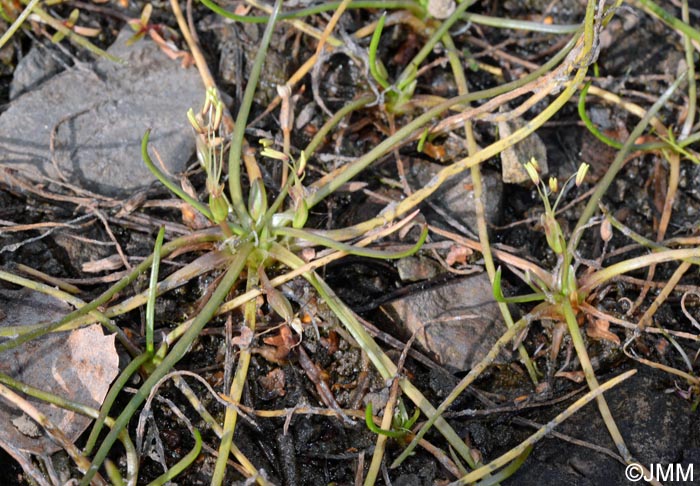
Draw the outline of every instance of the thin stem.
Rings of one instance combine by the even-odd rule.
[[[85,455],[90,454],[93,450],[106,419],[113,404],[116,400],[119,394],[131,378],[133,374],[137,372],[141,366],[153,357],[151,354],[145,353],[131,360],[131,361],[120,374],[111,387],[109,391],[104,399],[97,418],[94,424],[84,449]]]
[[[471,169],[478,232],[485,264],[490,280],[493,286],[496,273],[490,246],[486,222],[483,195],[483,186],[479,164],[475,165]],[[456,48],[449,34],[445,34],[442,39],[448,51],[448,56],[458,88],[460,94],[468,93],[468,87],[465,74],[458,56],[455,54]],[[524,345],[520,342],[518,349],[521,360],[524,364],[533,383],[537,384],[538,380],[537,373]],[[464,129],[467,141],[467,147],[468,155],[473,156],[479,151],[475,139],[471,120],[466,120]],[[514,322],[507,304],[503,302],[498,302],[499,309],[504,318],[507,328],[513,327]]]
[[[366,412],[366,424],[369,429],[377,435],[375,447],[371,463],[364,481],[364,486],[371,486],[375,484],[383,461],[387,440],[394,434],[398,434],[395,438],[403,438],[406,432],[402,433],[390,430],[392,425],[393,417],[392,413],[397,399],[396,394],[390,394],[379,428],[374,424],[372,410],[372,405],[370,401],[367,405]]]
[[[365,94],[346,104],[331,117],[324,124],[317,132],[304,150],[306,157],[309,158],[313,155],[318,147],[324,140],[330,131],[332,129],[347,115],[369,104],[375,100],[374,94]]]
[[[74,321],[95,311],[98,307],[107,303],[119,292],[135,280],[138,276],[149,268],[153,261],[153,255],[150,255],[136,267],[130,274],[123,278],[94,300],[80,308],[70,313],[63,318],[56,322],[16,337],[9,341],[0,344],[0,353],[13,348],[47,333],[51,332],[68,325]],[[188,244],[205,242],[206,241],[215,241],[219,239],[219,235],[203,232],[201,232],[176,239],[169,243],[163,246],[161,254],[164,257],[176,249]],[[85,323],[91,322],[92,317],[85,318]]]
[[[163,474],[151,482],[148,486],[163,486],[180,474],[193,463],[200,453],[202,448],[202,439],[200,433],[195,428],[192,431],[195,441],[195,445],[191,451]]]
[[[457,161],[441,170],[424,186],[397,203],[393,203],[385,208],[379,216],[344,230],[348,234],[362,234],[413,209],[434,192],[448,179],[470,168],[487,160],[530,135],[554,115],[573,95],[578,85],[583,81],[587,69],[583,66],[576,73],[571,83],[538,115],[527,124],[510,135],[486,147],[477,153]],[[329,191],[337,189],[346,179],[347,174],[353,176],[360,170],[360,159],[357,166],[350,169],[341,177],[337,177],[330,181],[321,189],[312,195],[310,199],[314,203],[321,198],[326,196]],[[399,130],[397,134],[402,133],[405,138],[412,130],[403,130],[410,126],[415,127],[413,122]],[[376,151],[384,151],[384,141],[367,154],[367,158]],[[465,102],[470,99],[469,94],[455,98]],[[555,89],[559,82],[554,81],[549,89]],[[578,58],[581,50],[570,53]],[[561,75],[567,75],[569,70],[564,70]],[[431,110],[422,115],[432,114]],[[418,122],[421,117],[418,117],[414,122]]]
[[[33,290],[48,295],[65,302],[79,309],[86,305],[84,301],[75,296],[57,288],[0,270],[0,280],[4,280]],[[92,310],[87,317],[94,322],[98,322],[104,326],[108,331],[116,334],[121,344],[134,356],[138,355],[141,351],[131,342],[123,331],[116,325],[103,313],[97,310]],[[21,325],[17,326],[10,326],[4,327],[0,336],[7,336],[11,334],[21,335],[22,330],[31,331],[44,328],[46,326],[40,325],[35,326],[29,325]]]
[[[14,21],[7,30],[0,38],[0,50],[7,42],[16,32],[21,26],[26,19],[31,13],[33,8],[38,4],[39,0],[31,0],[25,7],[21,13]]]
[[[272,235],[287,236],[304,240],[304,241],[334,249],[338,251],[342,251],[348,254],[372,258],[389,259],[398,259],[407,257],[415,254],[426,240],[428,233],[427,227],[423,228],[420,236],[416,244],[406,250],[398,251],[386,251],[363,248],[347,244],[319,235],[307,230],[282,227],[273,229]]]
[[[416,2],[403,0],[362,0],[350,2],[347,9],[373,9],[396,10],[408,10],[412,12],[416,15],[421,15],[424,11]],[[279,15],[279,20],[286,20],[297,19],[325,12],[334,11],[337,9],[341,2],[326,2],[321,4],[293,11],[286,12]],[[240,22],[249,23],[267,23],[270,17],[266,16],[258,16],[238,15],[232,12],[226,10],[216,4],[211,0],[201,0],[202,4],[221,16]]]
[[[396,84],[399,91],[404,89],[415,80],[416,74],[420,65],[430,54],[433,50],[435,46],[456,22],[460,20],[462,16],[470,6],[474,4],[476,0],[463,0],[449,17],[442,22],[440,26],[435,31],[398,77]]]
[[[170,4],[181,32],[189,48],[204,84],[206,88],[216,87],[215,83],[203,54],[198,44],[193,37],[179,4],[179,0],[171,0]]]
[[[700,257],[700,248],[682,249],[661,251],[646,255],[622,261],[588,275],[581,277],[580,282],[579,291],[585,295],[594,289],[599,287],[609,280],[619,275],[635,270],[647,267],[653,264],[657,264],[670,261],[680,261],[686,259]]]
[[[153,263],[151,271],[148,294],[148,299],[146,309],[146,353],[152,355],[154,352],[154,343],[155,309],[159,271],[161,259],[161,250],[165,233],[165,227],[161,227],[157,236],[153,254]]]
[[[643,10],[665,23],[672,28],[682,33],[686,36],[695,41],[700,43],[700,32],[684,22],[680,20],[650,0],[636,0],[636,3],[640,4]]]
[[[151,131],[150,127],[145,133],[142,139],[141,150],[141,154],[144,162],[147,167],[162,184],[181,199],[189,204],[207,218],[211,221],[214,221],[212,214],[208,207],[198,201],[189,195],[180,187],[171,181],[153,162],[148,153],[148,145]]]
[[[383,14],[378,21],[374,32],[371,38],[368,57],[369,57],[369,66],[370,72],[377,83],[385,90],[389,88],[390,84],[383,73],[377,65],[376,56],[381,36],[386,19],[386,14]]]
[[[85,38],[77,34],[64,25],[64,23],[54,18],[40,7],[34,6],[31,13],[35,14],[43,21],[59,32],[68,37],[70,41],[77,45],[86,49],[95,54],[118,64],[126,64],[126,61],[103,50],[93,44]]]
[[[688,34],[684,34],[683,38],[686,62],[688,70],[688,103],[685,120],[678,139],[686,138],[691,132],[696,117],[697,95],[697,87],[695,77],[695,68],[694,51],[691,38]],[[682,19],[687,25],[689,22],[689,15],[688,0],[683,0],[682,7]]]
[[[554,34],[569,34],[577,31],[581,28],[579,24],[563,24],[561,25],[551,24],[498,17],[493,17],[469,12],[465,12],[462,17],[465,21],[472,22],[476,24],[505,29],[529,31],[536,32]]]
[[[492,88],[465,94],[445,101],[428,110],[398,130],[392,135],[354,162],[344,166],[339,170],[323,177],[311,185],[312,193],[307,200],[309,209],[314,206],[369,166],[372,162],[410,140],[427,124],[449,109],[463,109],[462,104],[486,98],[494,97],[521,87],[529,83],[548,72],[568,55],[577,42],[578,37],[574,37],[567,46],[539,69],[517,80]],[[387,220],[380,217],[372,221],[372,227],[382,224]],[[365,233],[369,229],[358,229],[351,237],[358,236]]]
[[[367,354],[377,370],[384,379],[394,378],[397,372],[397,368],[391,360],[381,349],[376,342],[367,332],[351,310],[339,299],[325,282],[314,272],[308,272],[303,275],[316,290],[331,310],[344,325],[347,330]],[[443,418],[439,416],[434,418],[436,427],[454,448],[469,464],[474,465],[474,460],[463,441]],[[419,390],[407,380],[402,378],[399,383],[403,391],[421,410],[428,417],[432,417],[437,413],[435,409]],[[270,247],[270,255],[291,268],[297,268],[304,265],[304,261],[279,244],[275,243]]]
[[[223,429],[216,464],[211,483],[212,486],[218,486],[223,483],[238,415],[236,407],[226,407]],[[244,389],[251,357],[250,347],[241,345],[236,371],[228,395],[230,400],[234,403],[239,403]],[[244,312],[244,324],[250,331],[250,335],[254,334],[256,326],[256,315],[257,305],[255,299],[251,299],[246,304]],[[262,263],[252,257],[247,264],[247,275],[246,290],[250,291],[258,287],[259,281],[256,265]]]
[[[0,384],[0,398],[10,403],[30,417],[42,427],[53,441],[65,450],[74,462],[80,471],[85,471],[89,466],[89,461],[78,449],[73,442],[65,434],[61,428],[57,427],[49,417],[38,409],[31,403],[8,388]],[[107,484],[101,476],[94,476],[95,484],[107,486]]]
[[[502,349],[512,341],[539,313],[539,309],[544,308],[545,304],[541,304],[528,314],[528,318],[522,318],[509,329],[497,340],[483,359],[477,364],[470,371],[454,388],[435,411],[432,415],[425,414],[430,418],[423,425],[411,442],[396,460],[391,465],[392,468],[397,467],[410,455],[423,437],[438,420],[445,420],[440,417],[458,397],[463,393],[465,389],[477,379],[480,375],[496,358]],[[470,462],[471,467],[474,467],[474,463]]]
[[[569,299],[564,299],[560,307],[563,310],[568,329],[588,385],[591,391],[594,392],[600,387],[596,377],[585,346],[578,323]],[[596,397],[599,410],[608,430],[616,445],[620,454],[626,462],[631,463],[633,459],[616,424],[605,399],[601,394]]]
[[[240,222],[244,224],[251,219],[244,202],[241,184],[241,159],[243,148],[245,130],[260,75],[271,39],[275,24],[282,4],[282,0],[276,0],[274,9],[265,30],[250,73],[241,105],[239,109],[231,138],[231,146],[229,156],[229,190],[233,207]]]

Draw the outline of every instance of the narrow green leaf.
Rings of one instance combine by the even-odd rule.
[[[201,435],[197,429],[193,429],[192,432],[195,439],[195,445],[191,451],[167,471],[150,483],[148,486],[161,486],[166,484],[180,474],[191,465],[200,454],[202,447],[202,440]]]
[[[383,14],[380,18],[371,39],[369,47],[369,68],[372,75],[376,82],[385,90],[389,88],[390,84],[386,77],[386,70],[382,65],[378,64],[377,55],[376,55],[384,25],[386,20],[386,14]]]
[[[211,211],[204,205],[190,196],[174,183],[162,172],[154,164],[148,153],[148,145],[151,129],[149,128],[145,133],[142,139],[141,153],[144,161],[147,167],[161,183],[166,186],[169,190],[189,204],[201,213],[211,221],[214,221]]]
[[[367,405],[365,413],[365,421],[368,428],[374,433],[380,435],[384,435],[388,437],[398,439],[403,438],[406,434],[402,431],[398,431],[386,430],[379,427],[374,423],[373,418],[373,414],[372,405],[370,401]]]
[[[164,238],[165,230],[165,226],[161,227],[157,236],[153,254],[154,255],[150,278],[149,289],[146,311],[146,352],[151,355],[154,353],[154,344],[153,339],[155,315],[155,305],[157,294],[158,277],[161,257],[161,250]]]

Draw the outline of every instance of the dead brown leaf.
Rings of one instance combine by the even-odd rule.
[[[279,334],[262,339],[265,343],[278,349],[276,354],[280,359],[284,359],[298,343],[298,339],[287,325],[280,326]]]
[[[252,342],[254,337],[254,333],[249,327],[244,327],[240,330],[240,334],[231,340],[232,344],[241,348],[245,348],[249,347]]]
[[[602,339],[610,341],[620,346],[620,340],[618,336],[610,331],[609,330],[610,323],[607,320],[597,319],[588,323],[586,327],[586,332],[588,336],[594,339]]]
[[[286,394],[286,388],[285,390],[286,382],[284,373],[281,368],[276,368],[258,380],[265,393],[266,399],[271,399],[281,397]]]
[[[449,249],[448,253],[444,261],[450,266],[452,266],[456,263],[462,264],[462,265],[466,263],[467,257],[473,253],[473,250],[463,246],[459,245],[452,245]]]
[[[555,377],[560,377],[568,379],[576,383],[581,383],[585,380],[585,376],[583,371],[576,371],[568,372],[560,371],[555,374]]]

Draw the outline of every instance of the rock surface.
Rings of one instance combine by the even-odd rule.
[[[672,394],[664,393],[665,388],[673,385],[667,375],[642,367],[636,374],[604,395],[627,446],[636,460],[647,467],[651,464],[684,464],[683,471],[697,457],[698,446],[697,433],[698,417],[690,409],[691,404]],[[647,484],[644,480],[634,484],[625,479],[625,466],[609,456],[554,438],[542,440],[519,470],[504,485],[530,486],[545,484],[616,485]],[[593,402],[587,405],[554,430],[617,452],[616,448],[601,418],[597,405]],[[544,413],[548,416],[535,419],[541,424],[549,420],[557,414],[551,409]],[[695,461],[694,481],[700,480],[700,472]],[[698,484],[686,481],[667,482],[662,484]],[[599,376],[599,380],[602,384],[607,378]]]
[[[10,100],[13,100],[22,94],[36,88],[42,83],[61,70],[66,60],[57,50],[42,46],[33,46],[28,53],[17,64],[10,87]]]
[[[531,184],[531,179],[524,168],[524,164],[528,162],[533,158],[537,160],[540,168],[540,176],[548,175],[549,171],[546,146],[537,133],[533,133],[523,140],[516,144],[507,148],[501,152],[501,159],[503,182],[507,184]],[[505,138],[524,126],[528,122],[519,118],[498,123],[499,134],[501,139]]]
[[[194,141],[186,116],[187,109],[201,106],[204,98],[204,89],[195,68],[183,69],[178,62],[170,59],[150,40],[142,40],[130,46],[125,45],[133,32],[127,27],[107,52],[128,61],[122,65],[100,58],[88,67],[74,67],[55,76],[15,99],[0,117],[0,165],[25,170],[31,175],[44,175],[58,179],[63,175],[72,183],[108,195],[125,195],[151,183],[154,179],[142,161],[140,149],[141,139],[147,128],[152,128],[151,146],[156,149],[168,170],[174,173],[182,171],[194,152]],[[55,137],[53,155],[50,148],[52,131]]]
[[[396,263],[396,267],[399,273],[400,279],[405,282],[414,282],[433,278],[443,271],[441,265],[436,261],[428,257],[422,256],[413,256],[399,259]]]
[[[389,304],[388,308],[395,321],[402,324],[409,335],[417,331],[417,342],[426,350],[433,354],[439,363],[451,369],[461,371],[470,369],[482,359],[501,335],[506,331],[497,305],[494,300],[489,280],[487,274],[479,274],[440,286],[412,294]],[[509,351],[505,349],[501,352],[501,357]]]
[[[461,229],[460,226],[465,226],[475,234],[477,233],[474,196],[472,179],[469,171],[465,171],[447,180],[434,194],[427,199],[428,204],[422,204],[421,208],[428,214],[438,213],[437,221],[448,219],[449,229]],[[485,196],[485,214],[487,222],[491,224],[497,224],[501,216],[503,185],[500,180],[500,176],[492,171],[482,170],[483,191]],[[407,159],[406,178],[410,186],[414,189],[418,189],[428,184],[435,175],[443,168],[440,164],[432,163],[419,159]],[[444,228],[444,224],[436,223]]]

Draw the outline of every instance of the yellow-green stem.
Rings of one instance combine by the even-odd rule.
[[[577,320],[569,299],[565,297],[562,301],[561,305],[570,335],[590,390],[594,393],[600,386],[596,377],[585,346],[579,327]],[[633,459],[616,424],[605,399],[602,395],[598,395],[596,398],[601,415],[622,457],[629,463],[633,461]]]
[[[237,419],[237,409],[233,407],[227,407],[225,414],[223,430],[216,463],[211,485],[216,486],[223,484],[224,479]],[[249,347],[244,345],[240,350],[236,371],[229,392],[229,398],[234,403],[239,403],[241,398],[247,376],[251,355]],[[244,310],[244,325],[251,331],[250,336],[255,332],[256,322],[256,299],[251,299],[246,304]],[[257,288],[259,281],[257,270],[256,259],[251,257],[247,267],[247,277],[246,290],[249,291]]]
[[[487,272],[492,285],[496,274],[488,236],[483,199],[483,187],[479,165],[474,165],[471,170],[478,233]],[[456,48],[449,34],[444,34],[443,42],[448,51],[448,58],[453,71],[458,89],[460,95],[468,93],[468,87],[466,77],[460,61],[456,53]],[[521,360],[524,364],[533,383],[537,384],[538,380],[536,369],[523,344],[519,343],[518,350]],[[479,151],[475,140],[471,120],[466,120],[464,129],[467,141],[468,156],[473,156]],[[498,302],[497,304],[506,324],[507,328],[513,327],[514,322],[506,302]]]
[[[561,107],[568,102],[584,79],[587,67],[579,67],[571,83],[567,85],[560,95],[556,98],[539,114],[523,127],[504,138],[484,148],[475,154],[462,159],[444,168],[433,177],[430,182],[396,204],[392,204],[384,209],[379,216],[354,226],[345,229],[345,233],[363,234],[396,218],[411,210],[432,194],[448,179],[470,168],[487,160],[530,135],[558,112]],[[312,205],[337,188],[348,175],[352,176],[361,169],[353,167],[348,169],[342,177],[328,182],[311,197]],[[566,67],[561,74],[565,76],[569,74],[569,69],[580,60],[583,52],[580,45],[573,49],[569,56]],[[366,156],[375,151],[383,152],[383,141]],[[458,97],[460,102],[470,99],[468,95]],[[396,133],[405,133],[403,128]]]

